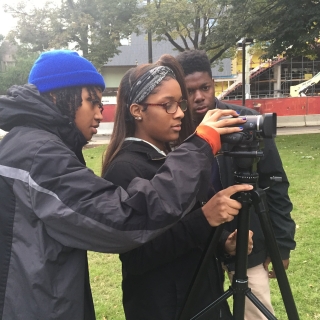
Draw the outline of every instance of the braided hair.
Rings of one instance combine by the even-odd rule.
[[[75,120],[76,112],[82,104],[82,89],[84,88],[89,92],[89,97],[93,100],[98,100],[100,99],[97,94],[96,90],[101,91],[101,87],[90,86],[82,87],[76,86],[78,87],[69,87],[56,90],[51,92],[41,93],[41,95],[45,97],[55,104],[63,115],[67,116],[72,123]]]

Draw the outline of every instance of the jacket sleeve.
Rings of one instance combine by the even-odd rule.
[[[213,158],[212,151],[208,144],[196,136],[192,137],[169,155],[165,163],[151,181],[137,178],[132,181],[126,191],[97,176],[90,170],[80,163],[74,154],[60,141],[50,140],[40,146],[35,156],[28,176],[29,194],[32,209],[44,225],[49,235],[64,245],[70,247],[103,252],[121,253],[132,249],[152,239],[169,228],[190,211],[195,203],[197,194],[206,192],[208,185],[209,168]]]
[[[125,253],[120,256],[122,262],[124,263],[125,271],[131,274],[142,274],[155,268],[171,262],[198,247],[204,249],[210,238],[210,233],[213,232],[214,228],[210,227],[200,208],[184,217],[184,218],[160,236],[145,244],[129,252]]]
[[[178,257],[183,255],[196,247],[204,247],[208,241],[210,233],[213,229],[208,223],[203,214],[201,208],[191,212],[171,228],[166,231],[158,237],[143,245],[131,251],[125,253],[120,256],[125,271],[131,274],[142,274],[159,266],[163,265],[172,261]],[[136,177],[147,177],[143,171],[137,164],[122,160],[118,160],[111,164],[109,169],[103,177],[107,180],[126,189],[130,182]]]
[[[268,208],[273,228],[282,259],[288,259],[290,255],[290,250],[294,250],[296,244],[294,240],[295,230],[295,223],[291,217],[292,205],[288,193],[289,183],[285,172],[283,168],[282,162],[275,143],[273,139],[264,139],[264,156],[258,163],[259,183],[259,187],[263,189],[268,188],[266,192]],[[281,177],[283,181],[272,184],[270,180],[271,176]]]

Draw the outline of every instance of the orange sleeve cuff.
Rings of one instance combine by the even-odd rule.
[[[196,129],[195,134],[207,142],[211,147],[214,155],[221,149],[221,145],[220,134],[214,129],[209,126],[205,125],[199,125]]]

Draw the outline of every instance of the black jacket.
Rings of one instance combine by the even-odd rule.
[[[86,250],[121,253],[135,248],[163,232],[175,223],[194,206],[197,194],[202,194],[208,187],[207,180],[212,152],[208,144],[195,136],[175,152],[172,152],[161,169],[161,173],[151,180],[136,179],[129,185],[126,191],[97,176],[85,166],[81,150],[86,141],[81,133],[68,118],[62,115],[55,105],[41,96],[33,85],[13,86],[6,96],[0,96],[0,128],[8,132],[0,144],[0,318],[7,320],[62,319],[96,319],[91,296],[89,280]],[[181,172],[180,163],[186,168],[186,172]],[[168,200],[175,194],[169,205]],[[190,159],[197,164],[190,164]],[[188,185],[183,185],[188,179]]]
[[[289,183],[282,164],[274,139],[264,139],[262,147],[264,156],[259,161],[257,165],[257,172],[259,175],[258,185],[262,189],[272,186],[266,191],[267,199],[267,203],[272,224],[275,235],[282,259],[288,259],[290,255],[290,250],[294,250],[296,244],[294,240],[295,230],[295,224],[290,214],[292,210],[292,204],[289,198],[288,193]],[[250,218],[251,219],[250,228],[254,233],[253,238],[254,247],[252,252],[248,257],[248,267],[254,267],[264,262],[267,255],[267,251],[264,237],[258,217],[252,206]],[[217,158],[220,173],[220,177],[223,188],[234,185],[234,173],[235,167],[233,158],[228,156],[218,155]],[[240,115],[258,115],[259,113],[254,110],[245,107],[229,104],[216,100],[216,107],[220,109],[233,109],[239,112]],[[230,232],[234,231],[237,227],[237,217],[232,222],[225,224],[225,228]],[[282,177],[282,182],[271,184],[270,177]],[[221,150],[229,150],[231,145],[223,144]],[[234,270],[234,264],[228,264],[229,270]]]
[[[138,248],[119,256],[122,262],[123,280],[122,286],[123,290],[123,304],[127,320],[150,320],[170,320],[176,319],[184,303],[191,282],[213,229],[209,225],[204,217],[201,208],[198,208],[184,218],[174,226],[163,234],[150,242]],[[165,160],[165,156],[159,153],[150,145],[141,141],[125,141],[121,151],[112,162],[104,177],[110,181],[125,188],[136,177],[142,177],[146,179],[152,179]],[[193,301],[195,313],[200,311],[212,302],[222,294],[222,283],[223,275],[221,271],[221,264],[213,256],[208,265],[207,269],[197,301]],[[226,302],[219,309],[211,311],[207,316],[211,319],[231,319],[231,315]],[[181,165],[180,170],[186,170]]]

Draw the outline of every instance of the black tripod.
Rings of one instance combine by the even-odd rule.
[[[235,175],[235,179],[236,183],[245,183],[254,185],[254,189],[249,192],[241,192],[236,195],[235,199],[241,202],[242,206],[238,215],[236,256],[235,267],[235,272],[232,285],[224,294],[196,315],[192,311],[192,303],[195,299],[202,283],[208,262],[216,251],[217,245],[224,225],[219,226],[212,234],[209,244],[195,277],[183,309],[178,320],[188,320],[192,319],[207,320],[208,316],[207,312],[211,309],[216,307],[231,296],[234,298],[233,311],[233,317],[237,320],[243,320],[245,308],[245,297],[248,297],[252,302],[269,320],[277,319],[260,301],[251,291],[248,286],[247,269],[247,259],[248,237],[250,218],[249,209],[253,205],[259,217],[269,253],[277,279],[283,300],[289,320],[298,320],[299,316],[295,304],[287,277],[276,242],[268,212],[265,191],[257,187],[258,183],[258,174],[252,169],[255,167],[259,157],[263,156],[262,152],[250,149],[249,151],[237,151],[225,153],[226,155],[234,157],[237,168]],[[277,181],[278,178],[274,177],[270,179]],[[256,143],[254,149],[260,144]]]

